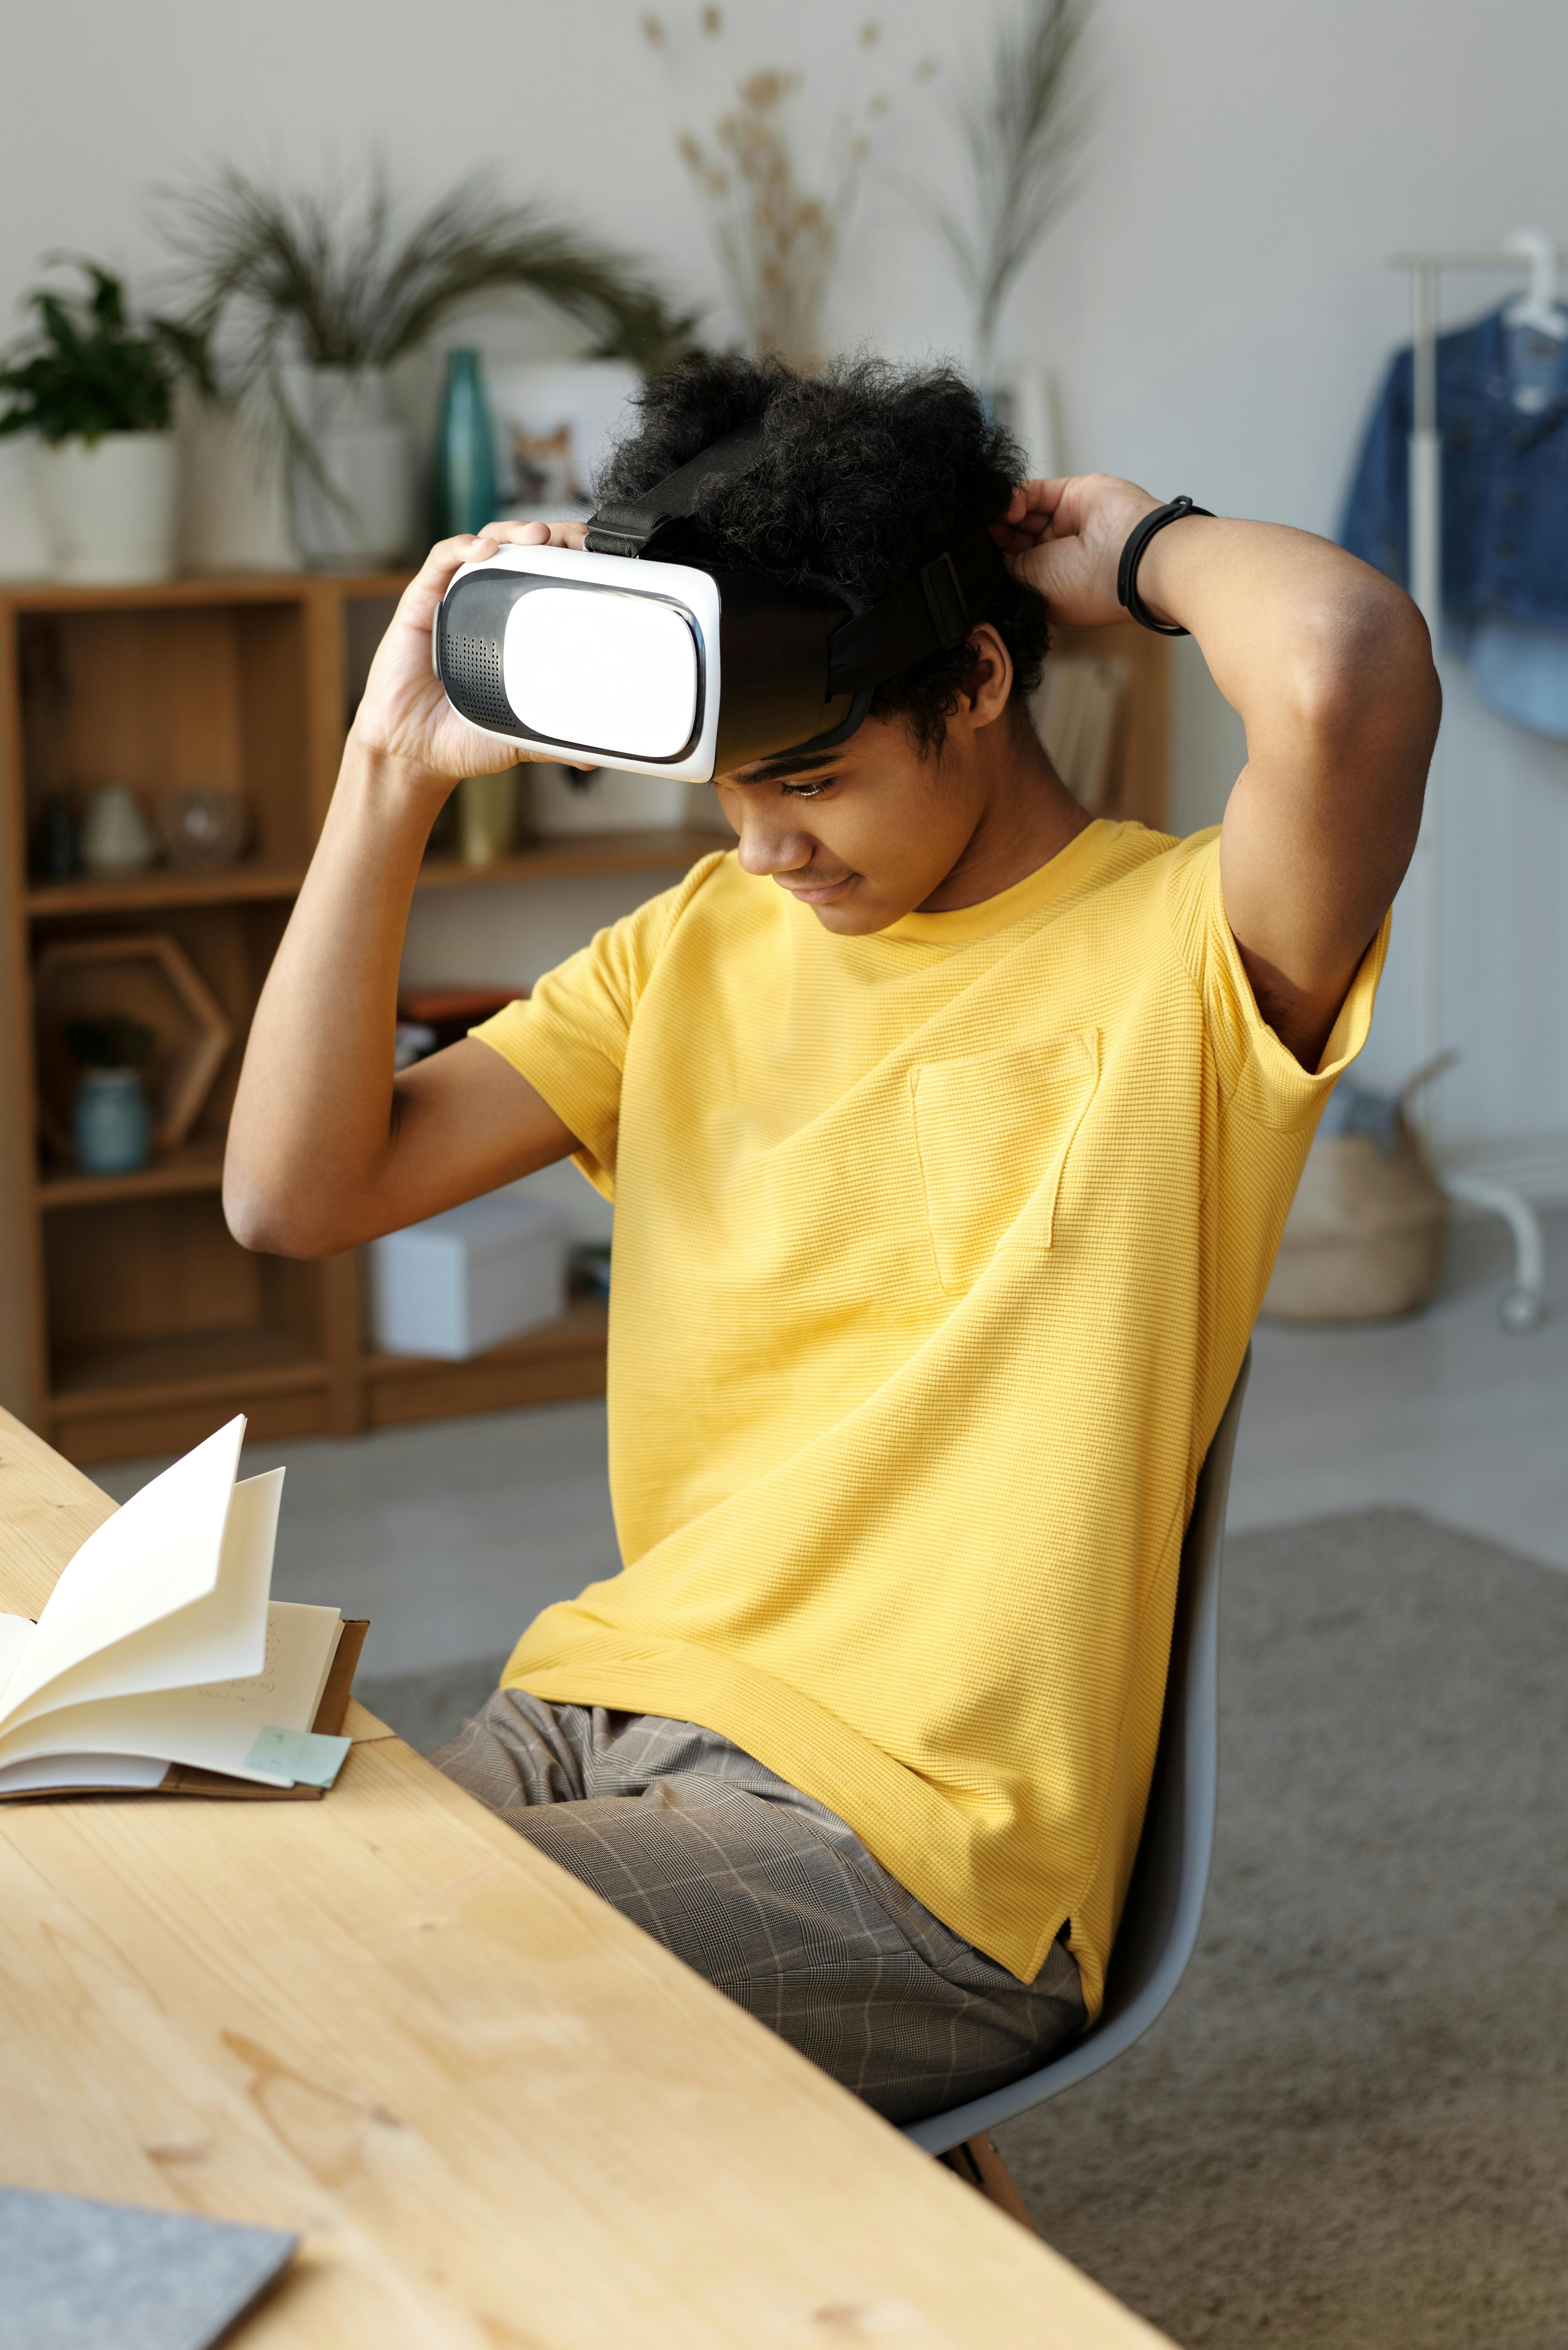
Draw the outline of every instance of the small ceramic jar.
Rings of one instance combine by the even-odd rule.
[[[153,1139],[149,1107],[138,1071],[130,1068],[99,1068],[85,1071],[73,1098],[71,1117],[72,1139],[78,1166],[86,1173],[110,1174],[134,1171],[150,1164]]]
[[[94,793],[88,804],[79,836],[83,863],[92,872],[109,873],[140,870],[151,865],[157,850],[154,835],[133,792],[122,783],[109,783]]]

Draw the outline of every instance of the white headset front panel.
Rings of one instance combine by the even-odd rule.
[[[720,597],[711,575],[687,567],[557,548],[508,546],[488,563],[463,565],[451,587],[475,571],[524,571],[551,582],[518,598],[508,618],[502,663],[507,700],[527,729],[519,747],[566,759],[572,743],[621,769],[701,781],[711,777],[720,701]],[[698,736],[684,757],[680,756],[701,711]]]

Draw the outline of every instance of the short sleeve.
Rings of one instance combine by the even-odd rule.
[[[701,859],[684,881],[596,935],[589,944],[540,980],[526,1001],[514,1002],[469,1033],[495,1050],[532,1085],[582,1145],[573,1158],[584,1174],[606,1197],[613,1197],[622,1076],[633,1018],[652,970],[688,904],[722,861],[722,853]]]
[[[1262,1125],[1288,1130],[1315,1120],[1326,1095],[1366,1043],[1390,935],[1391,913],[1386,916],[1354,977],[1315,1073],[1304,1070],[1261,1015],[1222,903],[1219,830],[1214,828],[1189,838],[1170,858],[1168,910],[1178,951],[1200,997],[1221,1093],[1231,1108]]]

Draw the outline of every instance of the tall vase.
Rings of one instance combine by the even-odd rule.
[[[412,452],[407,432],[387,413],[386,380],[380,370],[319,366],[291,370],[287,387],[297,422],[313,452],[313,463],[296,458],[292,484],[293,525],[301,555],[311,567],[338,571],[374,567],[408,555],[415,534]]]
[[[432,522],[437,538],[477,532],[496,515],[497,489],[493,427],[483,389],[479,353],[472,348],[455,348],[449,353],[447,378],[440,415],[432,474]]]

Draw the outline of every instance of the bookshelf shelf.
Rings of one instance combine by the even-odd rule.
[[[36,920],[64,920],[83,914],[157,911],[163,909],[294,898],[304,879],[304,865],[275,866],[245,859],[234,867],[208,871],[179,871],[162,868],[113,880],[84,877],[67,882],[32,888],[26,894],[26,911]]]
[[[154,583],[78,585],[48,579],[5,583],[5,601],[16,608],[46,613],[151,612],[242,605],[295,607],[305,593],[315,591],[336,600],[395,599],[410,583],[410,573],[400,570],[326,575],[258,571],[226,574],[190,574]]]
[[[608,1315],[601,1302],[574,1298],[566,1315],[559,1320],[461,1363],[369,1353],[360,1358],[370,1426],[395,1424],[441,1416],[441,1411],[481,1412],[603,1392]]]
[[[68,1419],[124,1408],[142,1412],[159,1406],[234,1398],[243,1409],[246,1398],[327,1387],[329,1369],[287,1328],[262,1327],[235,1332],[164,1334],[149,1337],[108,1340],[66,1350],[55,1367],[50,1402],[57,1416]]]
[[[45,1210],[106,1203],[119,1200],[219,1190],[222,1180],[223,1145],[222,1137],[207,1137],[188,1143],[140,1170],[119,1175],[95,1175],[60,1170],[39,1174],[36,1187],[39,1204]]]
[[[671,873],[684,870],[703,857],[732,845],[733,836],[709,830],[664,829],[646,832],[608,833],[535,841],[507,858],[484,866],[469,866],[455,858],[429,857],[421,868],[417,887],[434,888],[521,880],[536,881],[634,873]]]
[[[684,869],[699,858],[726,846],[729,838],[714,831],[663,829],[545,840],[527,844],[513,856],[485,866],[470,866],[452,857],[430,858],[421,868],[416,886],[422,889]],[[294,899],[303,882],[306,867],[246,860],[234,867],[209,871],[179,871],[161,868],[111,881],[85,877],[67,882],[30,888],[26,893],[25,910],[35,920],[59,920],[85,914],[158,912],[161,910]]]

